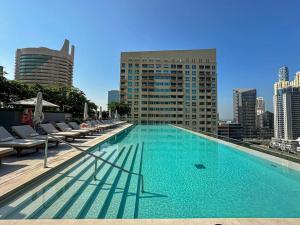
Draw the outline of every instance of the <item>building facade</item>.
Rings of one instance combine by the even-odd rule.
[[[275,82],[274,87],[274,94],[273,98],[274,110],[274,134],[275,138],[288,140],[292,140],[297,139],[300,135],[300,72],[297,72],[293,81],[284,80],[280,80],[280,76],[278,82]]]
[[[243,138],[255,138],[256,136],[256,89],[234,89],[233,92],[233,104],[234,122],[240,124],[243,128]]]
[[[265,111],[265,102],[263,98],[264,97],[257,97],[256,100],[256,115],[259,115],[264,113]]]
[[[4,76],[4,67],[2,66],[0,66],[0,76]]]
[[[33,84],[37,83],[43,86],[55,85],[64,86],[72,86],[73,80],[73,74],[74,54],[75,48],[72,44],[70,52],[69,41],[65,39],[63,47],[59,50],[54,50],[42,47],[38,48],[27,48],[17,49],[16,53],[15,74],[15,79],[23,82],[29,84]]]
[[[151,124],[158,124],[165,123],[176,124],[199,131],[203,131],[217,133],[217,74],[216,49],[208,49],[206,50],[151,51],[141,52],[121,52],[120,87],[120,94],[121,100],[128,104],[131,108],[131,112],[127,119],[132,123]]]
[[[289,70],[287,66],[283,66],[279,68],[278,79],[280,81],[289,81]]]
[[[238,140],[242,139],[243,133],[243,129],[241,125],[242,124],[232,123],[219,123],[218,126],[218,135],[234,139]]]
[[[120,102],[120,91],[118,90],[112,90],[108,91],[108,104],[112,103],[113,102]]]
[[[274,115],[272,112],[268,111],[265,112],[259,115],[257,115],[257,127],[258,137],[262,139],[272,139],[270,138],[274,137]]]

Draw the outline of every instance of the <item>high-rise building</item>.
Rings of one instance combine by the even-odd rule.
[[[264,97],[257,97],[256,100],[256,115],[260,115],[264,113],[265,111],[265,102],[263,98]]]
[[[118,90],[111,90],[109,91],[108,92],[108,104],[114,102],[120,102],[120,91]]]
[[[2,66],[0,66],[0,76],[4,76],[4,67]]]
[[[127,119],[132,123],[153,124],[168,123],[181,125],[199,131],[203,131],[217,133],[217,86],[216,53],[216,49],[208,49],[204,50],[191,50],[157,51],[133,52],[121,52],[121,69],[120,73],[121,91],[121,100],[128,104],[131,108],[131,112]]]
[[[264,139],[271,139],[274,135],[274,115],[272,112],[268,111],[265,112],[259,115],[257,115],[257,127],[258,137]]]
[[[242,139],[243,133],[243,129],[241,125],[242,124],[232,123],[228,123],[220,122],[218,125],[218,135],[231,138],[233,139],[237,139],[238,140]]]
[[[63,47],[59,51],[50,49],[44,47],[36,48],[27,48],[17,49],[16,54],[15,79],[29,84],[33,84],[37,83],[44,86],[52,85],[67,86],[72,86],[73,78],[73,74],[74,52],[75,48],[72,44],[70,53],[69,41],[65,39]]]
[[[256,89],[234,89],[233,92],[233,106],[234,118],[234,122],[240,124],[243,128],[243,138],[251,138],[256,137]]]
[[[0,77],[2,77],[8,74],[5,70],[6,69],[2,66],[0,66]]]
[[[300,72],[297,72],[294,80],[292,81],[284,80],[280,80],[274,84],[274,94],[273,98],[274,110],[274,134],[275,138],[283,139],[288,140],[292,140],[297,139],[300,135]]]
[[[287,66],[283,66],[279,68],[278,79],[280,81],[289,81],[289,71]]]

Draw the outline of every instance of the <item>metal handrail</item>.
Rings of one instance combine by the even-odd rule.
[[[133,172],[132,172],[114,164],[107,160],[90,152],[86,151],[75,145],[70,144],[70,143],[59,138],[51,134],[48,134],[47,136],[46,134],[45,150],[44,164],[44,168],[48,167],[47,166],[47,161],[48,143],[48,137],[50,137],[73,148],[84,153],[85,154],[89,155],[95,158],[95,164],[94,179],[96,179],[97,160],[100,160],[128,174],[135,175],[141,178],[140,183],[141,181],[141,191],[143,194],[144,190],[144,176],[145,175]]]

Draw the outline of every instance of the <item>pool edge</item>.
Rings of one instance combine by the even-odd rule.
[[[234,147],[236,149],[261,158],[291,169],[295,170],[299,172],[300,172],[300,163],[294,161],[288,160],[290,159],[280,157],[280,155],[273,155],[266,151],[258,150],[251,149],[243,146],[238,145],[213,137],[203,134],[194,131],[178,126],[171,124],[169,125],[172,126],[172,127],[183,130],[198,136],[203,137],[208,139],[225,145],[230,147]]]
[[[4,224],[11,225],[17,224],[18,225],[40,224],[51,225],[57,224],[66,225],[79,225],[84,224],[91,225],[95,224],[108,225],[135,225],[139,224],[150,225],[165,225],[169,224],[176,225],[183,225],[181,224],[190,225],[213,225],[217,224],[224,225],[261,225],[265,224],[272,225],[300,225],[300,218],[194,218],[192,219],[65,219],[61,220],[49,219],[25,220],[0,220],[0,225]]]

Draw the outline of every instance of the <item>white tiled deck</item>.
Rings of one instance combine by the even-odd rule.
[[[14,154],[2,160],[2,165],[0,169],[0,197],[20,186],[39,176],[53,168],[78,155],[82,153],[81,152],[61,143],[59,146],[55,147],[49,148],[48,153],[48,168],[43,168],[44,156],[44,150],[40,150],[37,154],[33,149],[32,154],[28,154],[29,151],[24,151],[24,156],[18,157]],[[92,136],[88,136],[85,138],[79,139],[71,144],[77,145],[84,146],[83,149],[87,149],[101,142],[133,125],[130,124],[125,124],[113,129],[109,130],[102,134],[96,134]]]

